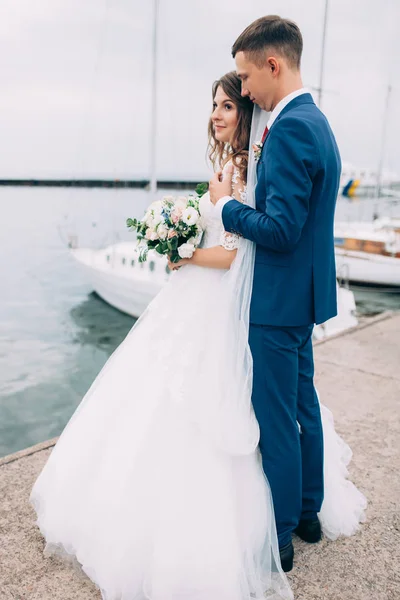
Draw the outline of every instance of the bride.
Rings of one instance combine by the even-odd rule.
[[[252,381],[252,360],[248,344],[249,305],[255,252],[251,242],[221,229],[221,221],[213,217],[214,208],[207,193],[199,201],[205,236],[194,256],[177,264],[169,282],[153,300],[103,368],[70,419],[33,487],[29,498],[37,514],[37,524],[45,540],[44,555],[58,555],[81,569],[100,589],[103,600],[211,600],[290,599],[294,596],[281,566],[270,487],[263,471],[259,447],[259,428],[251,403]],[[250,99],[240,97],[241,82],[233,71],[213,84],[213,111],[209,122],[210,157],[216,167],[233,168],[233,197],[254,206],[255,161],[248,161],[248,150],[263,128],[265,113],[254,110]],[[335,432],[331,413],[322,406],[325,446],[325,500],[319,515],[324,533],[333,540],[340,534],[353,535],[363,517],[365,498],[346,477],[351,450]]]

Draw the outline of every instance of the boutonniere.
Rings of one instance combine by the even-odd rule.
[[[261,141],[257,141],[259,142],[255,142],[252,147],[254,156],[254,160],[257,162],[259,159],[261,155],[263,145]]]
[[[252,148],[254,156],[254,159],[257,163],[261,156],[263,146],[268,133],[268,127],[266,127],[263,134],[261,141],[258,141],[253,144]]]

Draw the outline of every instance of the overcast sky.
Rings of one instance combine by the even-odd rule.
[[[2,0],[0,30],[0,177],[110,177],[147,177],[149,173],[149,151],[151,112],[150,92],[153,9],[151,0]],[[205,160],[207,122],[211,107],[211,85],[214,80],[235,66],[229,50],[237,36],[251,21],[265,14],[276,14],[296,20],[304,36],[303,81],[306,86],[318,86],[325,0],[160,0],[158,121],[158,177],[201,178],[208,172]],[[390,82],[392,86],[384,166],[400,173],[400,37],[395,29],[400,19],[400,0],[330,0],[326,53],[325,89],[322,109],[328,117],[338,141],[343,160],[362,166],[376,168],[380,150],[386,90]]]

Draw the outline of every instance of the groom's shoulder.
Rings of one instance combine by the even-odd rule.
[[[293,109],[284,114],[275,122],[273,127],[271,130],[271,137],[292,137],[298,140],[312,140],[316,141],[316,133],[318,116],[312,111],[306,110],[301,106]]]
[[[308,128],[306,127],[312,128],[315,124],[327,119],[313,101],[309,103],[300,104],[283,113],[277,123],[281,122],[286,123],[292,123],[301,127]]]
[[[270,143],[268,157],[271,163],[271,156],[277,158],[290,149],[294,147],[296,156],[302,156],[306,159],[310,160],[317,165],[320,163],[320,152],[319,148],[320,128],[316,120],[320,118],[314,111],[305,110],[302,106],[293,109],[282,115],[274,124],[270,132]],[[265,161],[267,159],[266,152],[265,154]]]
[[[331,127],[325,115],[313,101],[312,103],[304,103],[292,109],[282,116],[282,118],[292,118],[302,122],[305,128],[308,128],[315,131],[319,128]]]
[[[291,135],[298,139],[311,140],[317,145],[321,130],[329,128],[329,124],[325,116],[315,103],[305,103],[295,107],[281,115],[276,121],[270,133],[274,132],[277,137],[285,135]]]

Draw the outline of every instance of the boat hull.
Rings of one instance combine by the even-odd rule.
[[[124,266],[120,260],[120,256],[112,256],[109,251],[99,251],[88,249],[71,250],[72,256],[77,260],[84,275],[91,287],[102,299],[115,308],[135,318],[141,315],[151,300],[160,290],[168,278],[165,271],[165,260],[159,259],[159,272],[155,274],[151,273],[146,264],[143,269],[138,266],[132,269],[130,265],[131,255],[125,251],[126,256]],[[107,262],[106,257],[111,255],[111,261]]]
[[[349,250],[337,247],[335,248],[336,268],[338,277],[342,279],[361,284],[367,284],[371,286],[390,287],[400,287],[400,258]]]
[[[151,260],[139,266],[133,244],[115,244],[103,250],[83,249],[75,249],[71,250],[72,255],[78,262],[85,276],[91,287],[102,299],[115,308],[133,317],[139,317],[150,302],[167,282],[169,276],[167,271],[165,258],[157,256],[152,256]],[[338,315],[325,323],[314,327],[314,338],[321,339],[339,333],[357,324],[355,309],[354,297],[351,291],[338,286]]]

